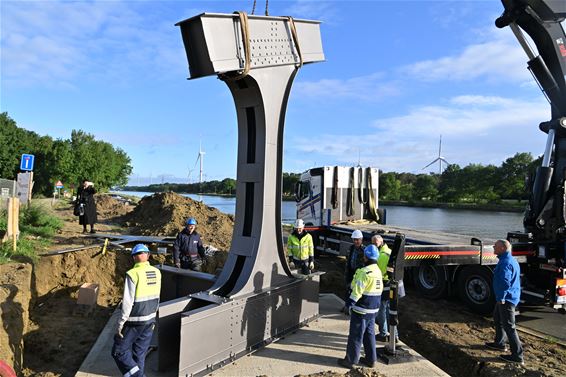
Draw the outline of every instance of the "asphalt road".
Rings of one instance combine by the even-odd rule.
[[[520,314],[515,318],[518,325],[553,338],[555,338],[566,344],[566,315],[559,312],[549,307],[529,302],[519,305]]]

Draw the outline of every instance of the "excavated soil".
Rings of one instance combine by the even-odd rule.
[[[30,290],[32,265],[23,263],[14,263],[10,264],[0,265],[0,317],[2,325],[0,332],[0,359],[6,362],[16,370],[21,370],[23,362],[23,351],[24,347],[23,336],[28,330],[28,323],[26,319],[29,315],[29,305],[31,297]]]
[[[409,291],[408,296],[400,300],[400,338],[417,351],[451,375],[458,376],[504,377],[519,376],[566,376],[566,348],[562,346],[522,332],[518,332],[524,348],[525,366],[510,364],[501,361],[498,356],[501,352],[486,349],[483,343],[493,341],[494,335],[493,323],[490,318],[486,318],[470,313],[460,303],[444,300],[429,300],[411,295]]]
[[[173,236],[183,229],[188,218],[193,217],[198,221],[197,230],[205,244],[209,244],[221,250],[229,250],[231,242],[234,220],[233,216],[225,214],[216,209],[194,200],[175,193],[158,193],[142,198],[134,210],[122,218],[126,225],[133,228],[133,234],[168,236]]]
[[[110,249],[107,254],[102,254],[102,247],[91,238],[84,237],[70,206],[57,208],[54,213],[66,222],[51,250],[91,244],[91,248],[76,252],[41,257],[32,269],[31,264],[17,263],[0,266],[0,312],[2,320],[0,335],[0,358],[14,361],[17,370],[22,367],[17,361],[22,353],[20,346],[23,342],[23,370],[18,374],[26,376],[73,376],[121,298],[124,273],[131,265],[131,258],[123,251]],[[497,360],[497,353],[482,348],[483,342],[492,340],[493,332],[491,320],[468,312],[456,302],[441,300],[431,301],[414,296],[409,287],[408,296],[400,300],[400,335],[402,340],[448,373],[455,376],[566,376],[566,349],[560,345],[522,333],[526,363],[524,367],[505,364]],[[98,199],[100,222],[97,226],[97,231],[152,235],[174,235],[182,228],[187,217],[194,216],[199,223],[199,230],[206,242],[224,250],[228,250],[232,232],[233,218],[193,200],[169,193],[144,198],[134,210],[124,215],[121,207],[122,203],[112,198]],[[321,292],[331,292],[344,297],[344,258],[321,256],[315,262],[316,268],[327,273],[321,277]],[[96,309],[87,315],[76,311],[76,301],[79,288],[82,283],[99,283],[99,294]],[[362,368],[351,370],[345,376],[381,377],[377,370]],[[212,272],[223,265],[227,253],[222,251],[215,254],[207,270]],[[159,255],[152,258],[152,263],[170,263],[170,256]],[[321,372],[311,376],[341,376],[331,372]],[[131,228],[120,226],[125,220]]]

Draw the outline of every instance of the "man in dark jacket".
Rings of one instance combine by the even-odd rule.
[[[350,295],[351,291],[350,287],[355,273],[357,269],[364,267],[364,248],[362,244],[363,240],[363,233],[359,230],[354,230],[351,236],[353,244],[350,248],[347,259],[345,271],[345,280],[346,292],[345,301]],[[344,306],[343,311],[348,314],[345,309]]]
[[[186,222],[186,227],[178,234],[174,244],[174,253],[173,251],[174,262],[176,266],[185,269],[190,269],[196,271],[201,271],[203,261],[205,260],[205,252],[200,235],[195,231],[197,223],[194,218],[189,218]]]
[[[515,309],[520,299],[520,268],[518,263],[511,254],[511,244],[506,240],[497,240],[494,245],[494,252],[499,260],[494,270],[493,279],[493,286],[496,303],[494,312],[495,334],[495,341],[484,344],[488,347],[501,351],[508,350],[505,343],[508,339],[511,351],[511,355],[501,354],[500,358],[506,361],[523,364],[523,349],[515,327]]]

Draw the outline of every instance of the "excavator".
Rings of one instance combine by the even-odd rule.
[[[524,291],[550,301],[553,307],[562,311],[566,308],[566,35],[564,30],[566,23],[566,0],[502,0],[505,12],[494,22],[498,28],[509,27],[529,58],[528,68],[551,106],[551,119],[540,123],[539,129],[548,135],[541,166],[537,168],[534,178],[529,180],[531,185],[531,195],[524,215],[524,232],[509,233],[507,238],[513,245],[513,251],[531,251],[523,268],[525,278]],[[525,34],[531,38],[537,49],[532,48]]]

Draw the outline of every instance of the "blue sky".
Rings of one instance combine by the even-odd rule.
[[[518,152],[543,153],[546,136],[537,129],[540,122],[550,119],[550,108],[526,68],[527,59],[509,29],[497,29],[493,22],[503,9],[500,1],[269,1],[269,14],[321,20],[321,30],[326,62],[303,66],[296,78],[288,105],[285,130],[284,171],[297,172],[319,165],[373,165],[385,171],[418,172],[438,155],[438,138],[442,133],[444,158],[462,166],[472,163],[497,164]],[[131,158],[134,172],[130,183],[198,180],[198,169],[195,165],[201,139],[205,153],[204,166],[206,180],[236,177],[237,122],[233,102],[227,86],[213,76],[189,81],[186,57],[179,30],[174,23],[205,11],[228,13],[238,10],[251,11],[253,1],[1,1],[1,78],[0,111],[6,111],[21,127],[57,138],[69,138],[72,129],[81,129],[124,149]],[[257,13],[262,14],[265,2],[258,0]],[[437,171],[435,165],[425,171]]]

